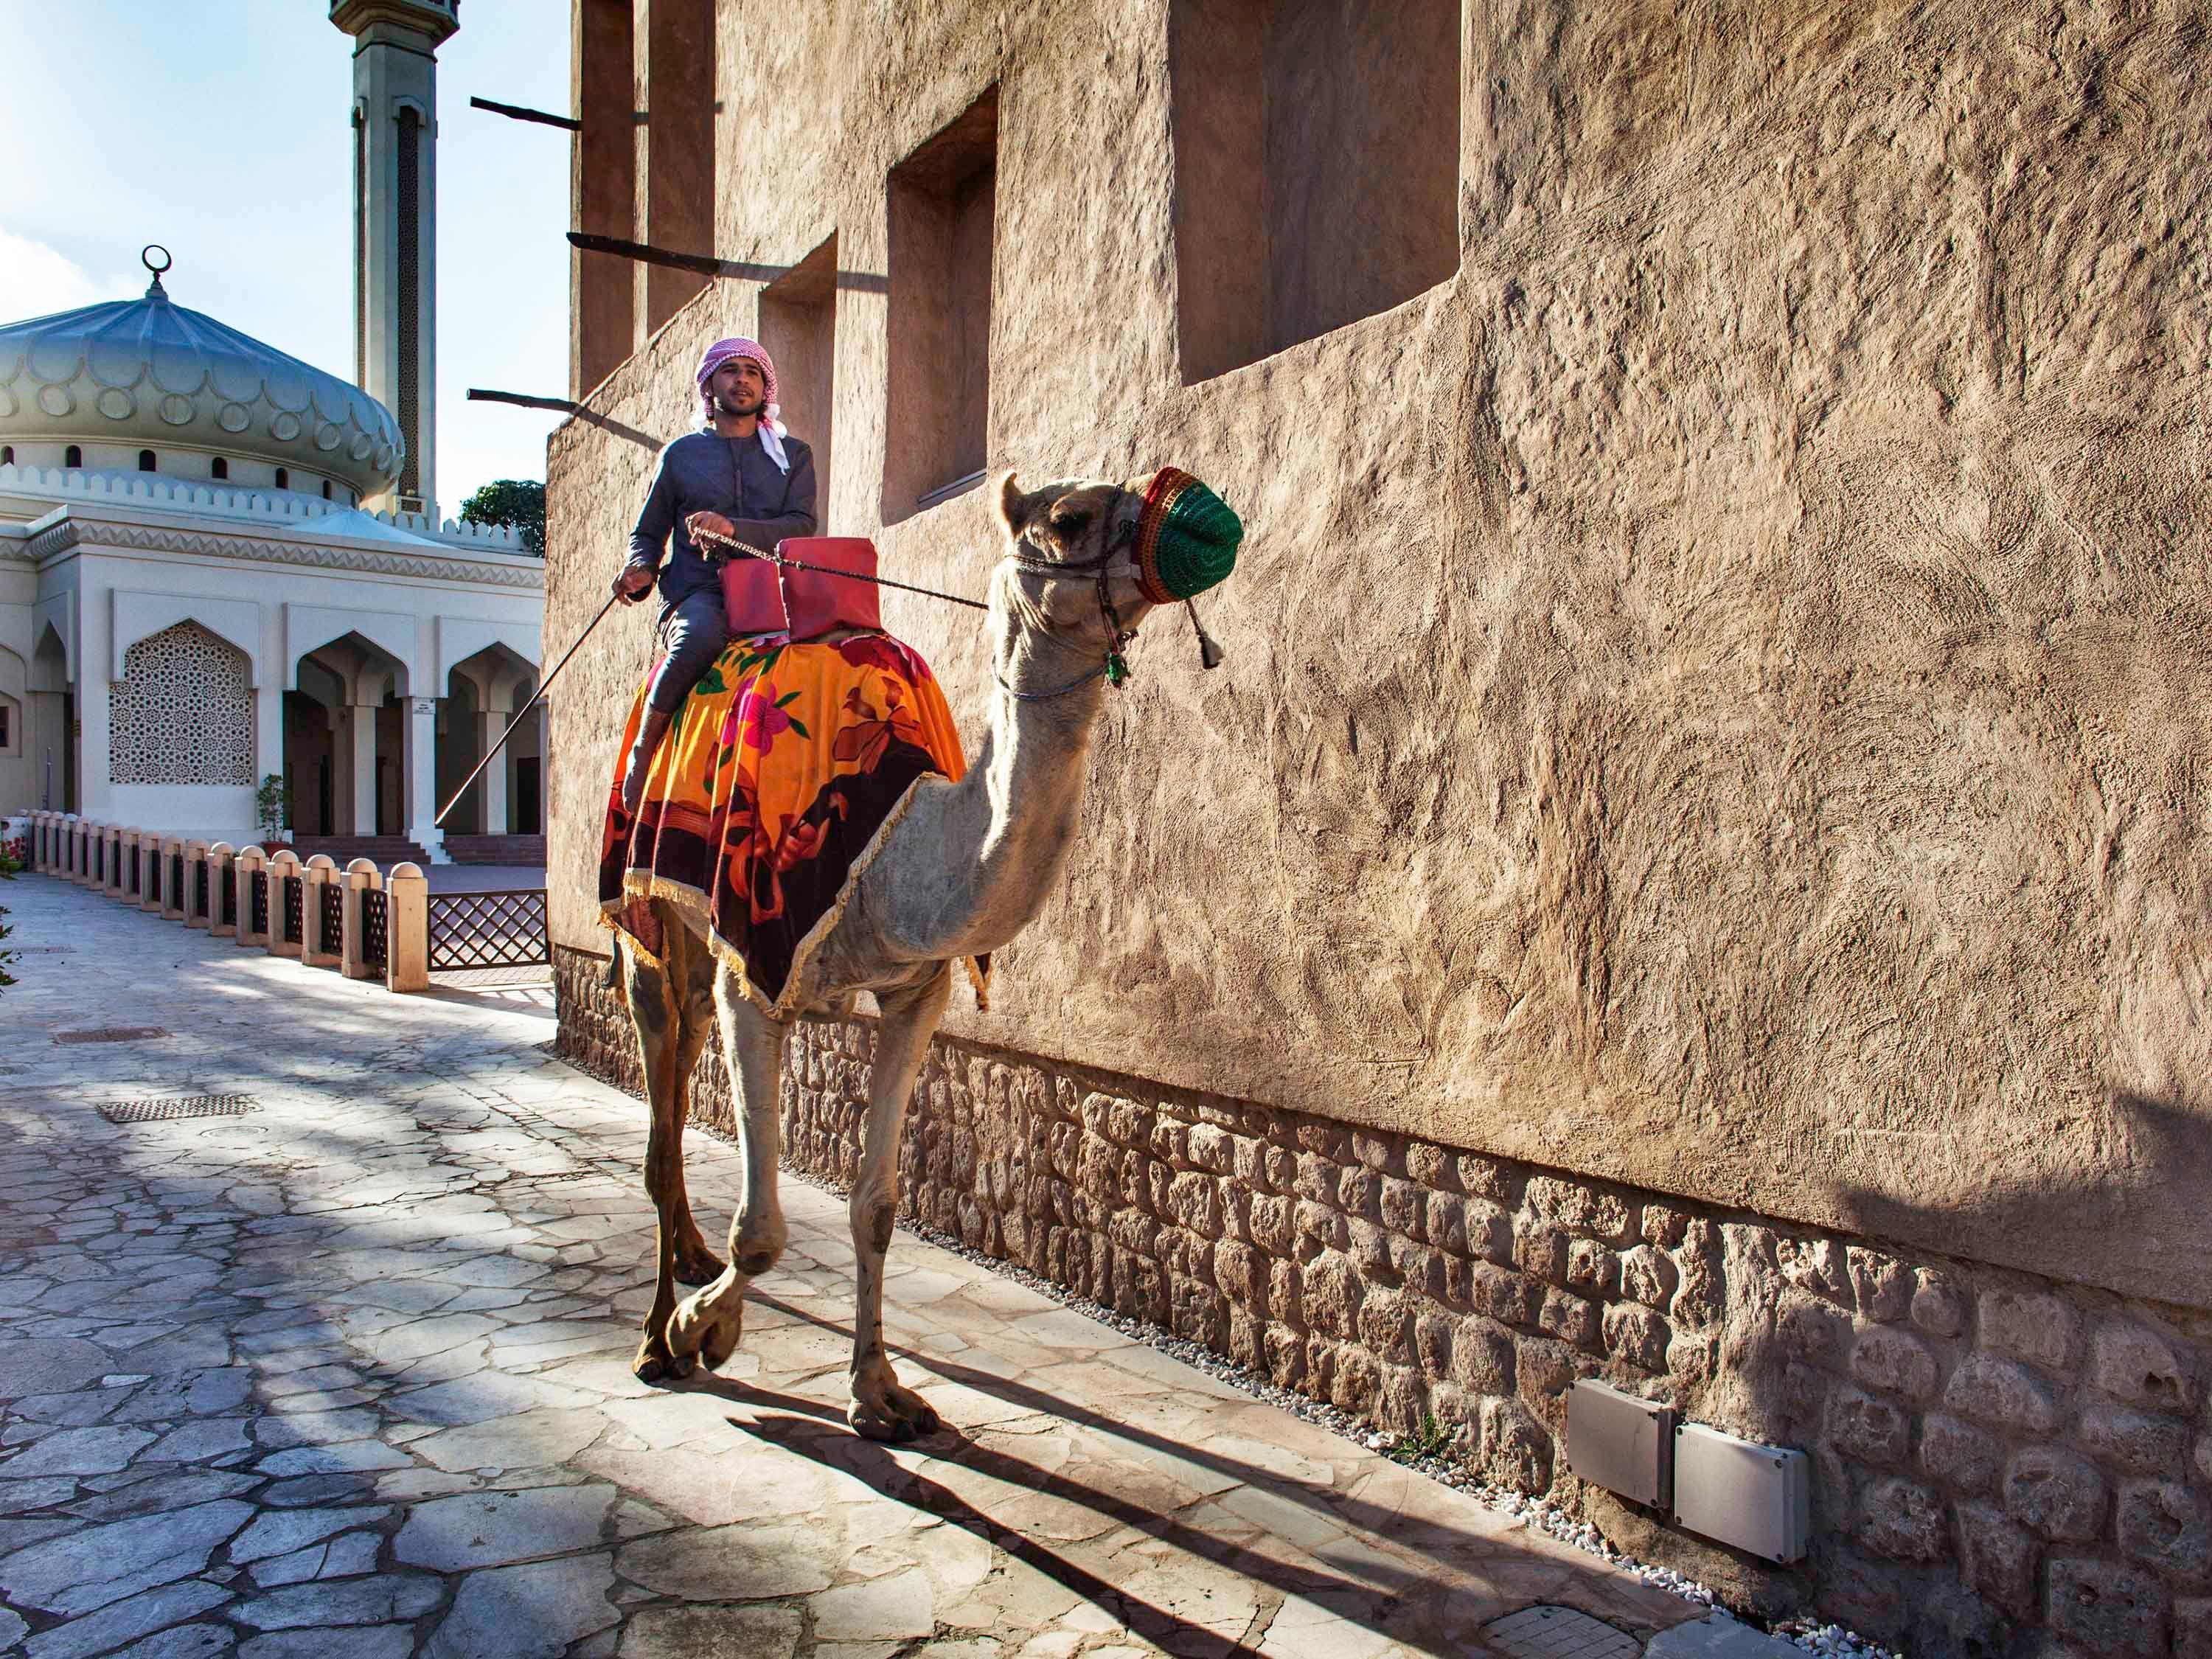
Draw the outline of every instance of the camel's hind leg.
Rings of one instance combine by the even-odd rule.
[[[721,1266],[708,1249],[690,1214],[683,1170],[682,1139],[690,1073],[714,1025],[708,955],[671,917],[663,916],[667,950],[665,966],[655,965],[634,951],[622,950],[627,999],[639,1037],[650,1117],[644,1179],[657,1212],[656,1280],[654,1300],[633,1367],[641,1380],[652,1382],[689,1370],[667,1349],[665,1334],[678,1277],[712,1277]]]
[[[939,1427],[938,1415],[921,1396],[900,1384],[884,1350],[881,1318],[884,1266],[896,1212],[898,1160],[903,1121],[925,1052],[948,1001],[952,976],[948,968],[921,988],[878,996],[880,1010],[860,1167],[848,1206],[858,1265],[848,1423],[869,1439],[905,1441]]]
[[[743,1192],[729,1234],[729,1263],[716,1279],[678,1306],[667,1325],[667,1347],[687,1365],[695,1356],[716,1367],[734,1351],[742,1334],[744,1290],[751,1279],[769,1270],[781,1255],[788,1237],[777,1189],[780,1155],[780,1089],[787,1024],[769,1018],[746,996],[737,969],[718,964],[714,991],[739,1121]]]

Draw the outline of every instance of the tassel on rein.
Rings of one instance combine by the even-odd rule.
[[[1211,671],[1219,666],[1225,659],[1225,651],[1205,629],[1195,610],[1194,602],[1187,599],[1183,602],[1199,644],[1202,670]]]

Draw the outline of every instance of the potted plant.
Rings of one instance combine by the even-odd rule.
[[[279,774],[269,774],[261,780],[255,798],[258,826],[264,846],[288,842],[291,839],[289,823],[291,814],[290,792],[284,778]]]

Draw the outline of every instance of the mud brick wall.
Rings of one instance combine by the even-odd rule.
[[[1813,1607],[1929,1659],[1947,1655],[2212,1655],[2212,1322],[2183,1310],[1923,1255],[1390,1134],[1024,1059],[941,1036],[932,1047],[905,1133],[901,1199],[908,1216],[1394,1431],[1463,1426],[1470,1463],[1492,1480],[1580,1505],[1625,1547],[1717,1583],[1738,1602],[1772,1614]],[[1807,1449],[1814,1461],[1815,1553],[1799,1571],[1772,1568],[1665,1526],[1662,1516],[1581,1485],[1564,1468],[1565,1393],[1577,1377],[1600,1377],[1735,1432]],[[790,1048],[782,1107],[787,1161],[840,1182],[853,1176],[872,1030],[860,1021],[801,1025]],[[594,958],[562,949],[557,960],[562,1053],[635,1090],[635,1038]],[[711,1057],[694,1081],[694,1118],[731,1129],[726,1074]]]

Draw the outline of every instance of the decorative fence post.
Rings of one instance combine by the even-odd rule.
[[[271,856],[265,872],[267,916],[266,947],[270,954],[297,957],[301,953],[300,929],[295,927],[294,918],[301,913],[295,908],[301,896],[293,884],[301,878],[301,868],[297,854],[288,846],[280,846]]]
[[[206,924],[211,937],[234,937],[236,931],[236,911],[234,864],[234,852],[228,843],[218,841],[207,847],[204,866],[207,873],[207,911]]]
[[[428,882],[419,867],[410,861],[395,865],[386,881],[386,988],[393,992],[416,992],[428,989]]]
[[[184,848],[184,876],[182,896],[183,919],[187,928],[205,930],[208,927],[207,842],[197,839],[185,842]]]
[[[234,943],[240,947],[264,947],[267,944],[266,882],[265,878],[266,854],[259,845],[250,845],[239,850],[234,861],[236,915]]]
[[[80,817],[73,817],[70,830],[70,878],[80,885],[90,885],[90,859],[91,826]]]
[[[35,873],[45,873],[46,869],[47,818],[44,811],[33,813],[29,867]]]
[[[162,837],[156,832],[142,830],[138,836],[139,884],[137,904],[143,909],[158,914],[164,909],[164,889],[167,870],[166,860],[162,854]]]
[[[158,854],[161,866],[161,914],[165,920],[180,921],[185,919],[185,901],[183,892],[184,840],[179,836],[166,836],[160,838]]]
[[[368,859],[356,858],[349,862],[343,876],[344,915],[341,973],[349,979],[383,979],[388,933],[385,896],[377,866]]]
[[[342,912],[343,886],[336,862],[328,854],[316,854],[308,858],[301,873],[303,881],[300,953],[303,965],[316,968],[337,968],[341,964],[342,947],[338,927],[333,925]]]
[[[135,902],[138,891],[133,874],[142,833],[134,828],[118,826],[112,831],[108,843],[109,864],[105,891],[110,896]]]

